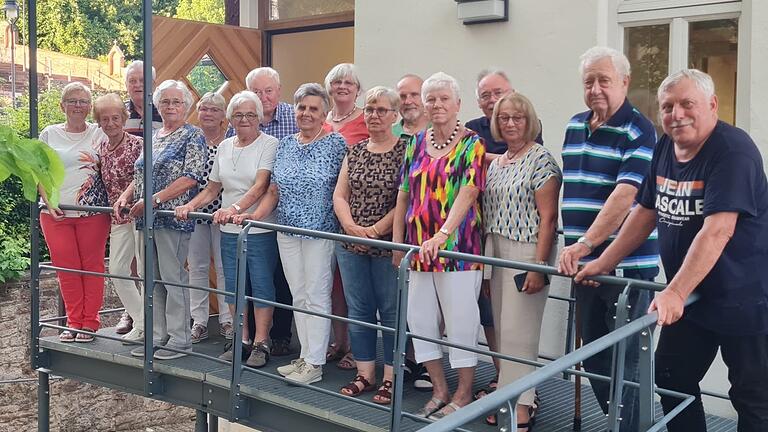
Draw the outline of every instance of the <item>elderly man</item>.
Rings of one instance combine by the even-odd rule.
[[[429,128],[429,123],[421,96],[421,89],[423,81],[418,75],[412,74],[406,74],[397,83],[396,88],[401,100],[400,114],[403,119],[392,126],[393,135],[410,138],[418,132]]]
[[[670,432],[707,431],[699,385],[719,349],[729,372],[731,401],[738,414],[738,432],[768,431],[768,275],[761,270],[768,261],[768,185],[760,153],[751,138],[742,130],[718,120],[718,102],[711,76],[694,69],[685,69],[666,78],[659,87],[658,99],[664,133],[655,149],[650,171],[643,183],[638,196],[639,205],[633,210],[614,243],[596,260],[585,266],[575,279],[608,272],[657,227],[662,259],[669,284],[652,302],[648,312],[658,310],[658,324],[663,326],[656,354],[656,382],[659,386],[696,396],[696,400],[666,426]],[[679,399],[662,396],[661,401],[666,414],[679,404]],[[700,300],[683,310],[685,301],[693,291],[700,295]]]
[[[648,170],[656,137],[652,123],[630,104],[626,97],[630,78],[630,64],[623,54],[611,48],[593,47],[582,55],[580,67],[585,101],[590,110],[575,115],[568,124],[562,152],[564,182],[562,216],[566,246],[561,254],[558,265],[560,273],[576,275],[580,263],[586,263],[599,257],[633,206],[636,194]],[[615,329],[616,302],[624,286],[606,285],[597,288],[576,283],[575,292],[581,315],[582,341],[589,343]],[[653,280],[658,273],[658,248],[655,234],[647,237],[618,264],[616,275],[640,280]],[[637,389],[625,386],[621,406],[621,431],[636,431],[638,426]],[[636,336],[628,341],[625,362],[625,379],[636,381],[638,377],[638,355],[639,341]],[[605,350],[584,362],[586,371],[610,376],[612,358],[611,350]],[[629,316],[634,319],[647,309],[651,298],[651,292],[635,289],[629,294]],[[610,390],[608,382],[591,380],[591,386],[603,411],[607,413]]]
[[[129,113],[129,118],[126,123],[125,127],[125,131],[133,135],[142,136],[143,132],[144,86],[144,80],[143,61],[139,60],[133,62],[125,68],[125,83],[129,98],[125,103]],[[155,129],[162,127],[162,118],[153,104],[152,121],[152,128]],[[156,75],[155,68],[153,66],[152,70],[153,88]]]
[[[298,132],[293,108],[289,103],[280,102],[281,87],[279,73],[271,67],[259,67],[249,72],[245,79],[248,90],[257,94],[263,106],[263,118],[260,124],[260,130],[266,134],[273,136],[280,140],[284,137]],[[291,329],[293,316],[293,312],[286,309],[276,308],[273,314],[273,324],[270,334],[272,356],[284,356],[290,354]],[[278,256],[274,278],[276,301],[284,304],[293,305],[293,300],[283,272],[283,267]]]
[[[468,121],[464,126],[475,131],[483,138],[486,146],[486,158],[491,160],[507,151],[507,144],[503,141],[495,141],[491,133],[490,122],[494,106],[499,99],[506,94],[515,91],[511,85],[510,81],[504,71],[497,69],[485,69],[478,74],[476,93],[478,105],[484,116]],[[541,133],[534,139],[538,144],[543,144]]]

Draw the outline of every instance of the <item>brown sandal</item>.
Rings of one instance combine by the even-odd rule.
[[[330,363],[342,359],[349,351],[344,350],[338,345],[335,343],[333,343],[328,346],[326,354],[326,362]]]
[[[358,396],[363,393],[372,391],[376,389],[376,384],[371,384],[366,378],[361,375],[357,375],[350,383],[341,388],[340,393],[344,395],[353,397]],[[359,383],[363,384],[362,388],[356,384]]]
[[[392,390],[393,382],[390,380],[385,380],[376,392],[372,399],[374,403],[382,405],[387,405],[391,403],[392,397]]]
[[[337,363],[337,368],[344,370],[355,370],[357,367],[356,362],[353,355],[351,351],[345,354]]]

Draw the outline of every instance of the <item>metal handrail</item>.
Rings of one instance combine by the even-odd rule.
[[[283,378],[243,366],[241,358],[242,344],[240,336],[243,304],[246,299],[273,306],[395,333],[396,345],[395,379],[398,383],[391,407],[383,409],[391,412],[392,418],[391,422],[392,430],[399,430],[400,418],[405,417],[423,421],[429,421],[401,411],[402,395],[402,368],[405,338],[412,337],[493,357],[543,367],[535,372],[493,393],[493,398],[484,398],[463,408],[458,412],[428,427],[427,430],[456,430],[458,426],[480,416],[503,403],[515,400],[520,393],[557,374],[564,372],[610,381],[613,377],[606,377],[572,369],[570,367],[655,323],[655,315],[646,315],[583,347],[547,364],[517,358],[503,354],[413,334],[405,331],[405,309],[407,305],[407,278],[411,255],[420,251],[418,246],[350,236],[343,234],[324,232],[257,221],[248,220],[243,223],[238,239],[238,261],[243,259],[247,241],[247,232],[252,227],[324,239],[408,252],[400,264],[398,319],[398,327],[392,328],[363,322],[343,317],[305,310],[291,306],[244,295],[245,266],[239,264],[237,294],[226,293],[236,298],[236,332],[233,342],[234,353],[231,386],[231,415],[236,421],[244,408],[239,388],[240,372],[247,370],[279,379]],[[491,265],[544,273],[556,276],[570,277],[561,274],[553,267],[449,251],[440,251],[439,256],[473,261]],[[661,291],[666,286],[657,283],[610,276],[598,276],[589,278],[604,284],[625,285],[653,291]],[[60,209],[112,213],[111,207],[87,207],[62,205]],[[215,291],[211,288],[165,282],[153,279],[152,281],[207,291]],[[689,403],[693,399],[687,395],[660,389],[656,392],[680,397]],[[152,382],[154,371],[146,375],[146,392],[152,396]],[[187,217],[210,220],[212,215],[192,211]],[[175,213],[169,210],[154,210],[154,216],[173,217]],[[229,363],[198,353],[183,352],[199,357],[206,358],[222,363]],[[310,389],[344,398],[342,395],[310,386],[305,386]],[[41,265],[40,267],[78,272],[82,271]],[[66,328],[38,322],[38,326],[64,329]],[[636,383],[620,379],[621,383],[631,386],[640,386]],[[83,332],[98,337],[115,338],[94,333]],[[152,353],[154,347],[145,347],[146,352]],[[152,363],[150,359],[145,359],[145,370],[148,362]],[[114,277],[108,273],[98,275]],[[568,302],[573,299],[560,297]],[[216,289],[216,294],[225,294]],[[399,340],[404,345],[401,351]]]

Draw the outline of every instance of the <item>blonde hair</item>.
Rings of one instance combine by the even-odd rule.
[[[497,101],[494,107],[490,123],[492,136],[497,141],[503,141],[497,117],[503,103],[509,102],[514,110],[521,112],[526,119],[526,127],[522,138],[527,142],[535,140],[541,131],[541,127],[539,119],[533,106],[529,99],[520,93],[508,93]]]
[[[112,108],[118,108],[120,112],[124,123],[129,117],[129,113],[119,95],[115,93],[107,93],[97,98],[93,104],[93,118],[98,124],[100,115],[105,109]]]
[[[376,86],[366,92],[365,98],[365,104],[376,102],[380,99],[386,99],[390,104],[391,109],[399,112],[400,106],[400,97],[394,90],[387,87],[381,86]]]

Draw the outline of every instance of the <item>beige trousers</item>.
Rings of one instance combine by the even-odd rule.
[[[518,292],[513,276],[523,271],[504,267],[494,266],[491,273],[490,285],[493,316],[499,352],[505,354],[530,360],[537,360],[542,319],[545,306],[549,291],[549,285],[534,295]],[[535,262],[536,243],[517,242],[495,234],[490,234],[487,238],[486,254],[499,258],[516,261]],[[501,360],[500,365],[499,388],[511,383],[525,375],[535,371],[535,367],[514,362]],[[529,389],[520,396],[518,403],[522,405],[532,405],[534,401],[535,389]],[[549,262],[554,260],[554,251]]]

